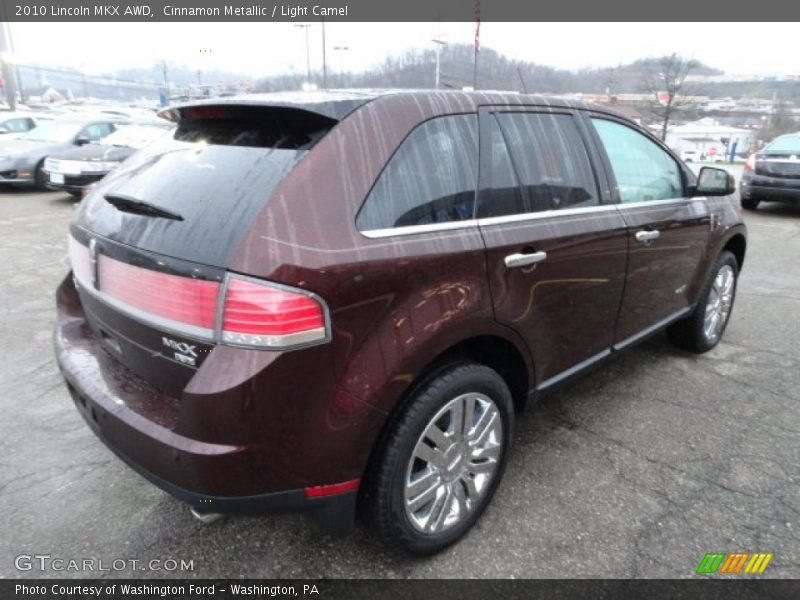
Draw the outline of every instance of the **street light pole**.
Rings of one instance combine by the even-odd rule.
[[[435,80],[435,89],[439,89],[440,85],[440,55],[442,46],[448,42],[438,39],[432,39],[431,41],[436,44],[436,57]]]
[[[348,46],[334,46],[333,50],[339,52],[339,60],[340,86],[344,88],[344,72],[343,61],[344,51],[350,50]]]
[[[304,29],[305,31],[306,58],[307,68],[307,82],[310,83],[311,81],[310,53],[309,36],[309,29],[311,26],[311,24],[297,24],[293,26],[296,28]]]

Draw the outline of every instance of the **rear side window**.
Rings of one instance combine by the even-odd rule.
[[[572,116],[563,114],[533,113],[496,113],[498,127],[490,124],[490,168],[491,192],[481,200],[480,217],[501,216],[597,205],[599,201],[594,175],[585,145]],[[521,193],[514,192],[512,168],[521,184]],[[505,155],[501,138],[510,153],[510,157]]]
[[[477,136],[477,116],[473,114],[441,117],[430,120],[417,127],[405,140],[389,162],[367,198],[357,218],[358,230],[366,231],[467,220],[473,218],[477,172],[478,141]]]
[[[173,133],[161,137],[138,152],[102,180],[81,205],[87,227],[120,242],[157,253],[214,266],[227,266],[236,245],[282,180],[319,140],[336,124],[335,120],[302,110],[279,107],[232,107],[203,106],[184,109],[177,127]],[[183,220],[169,220],[121,212],[104,199],[106,194],[121,195],[153,205],[179,215]]]
[[[678,164],[665,150],[641,133],[628,126],[605,119],[593,118],[592,121],[605,149],[612,167],[619,191],[620,201],[624,203],[642,202],[684,197],[682,180]]]

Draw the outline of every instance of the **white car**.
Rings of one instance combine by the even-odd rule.
[[[12,112],[0,111],[0,140],[8,140],[15,139],[28,131],[35,128],[43,122],[53,121],[54,117],[49,115],[44,115],[37,113],[16,111]]]

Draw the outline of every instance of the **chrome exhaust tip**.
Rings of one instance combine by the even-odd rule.
[[[194,508],[190,508],[191,515],[204,524],[208,525],[222,518],[224,515],[218,513],[204,512],[200,512]]]

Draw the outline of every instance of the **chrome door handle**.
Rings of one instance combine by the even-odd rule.
[[[506,268],[514,268],[526,266],[544,261],[547,257],[547,253],[542,251],[538,252],[530,253],[522,253],[512,254],[505,257],[504,261]]]
[[[656,239],[660,236],[660,231],[656,230],[642,230],[635,233],[635,239],[639,242],[645,243],[652,241]]]

